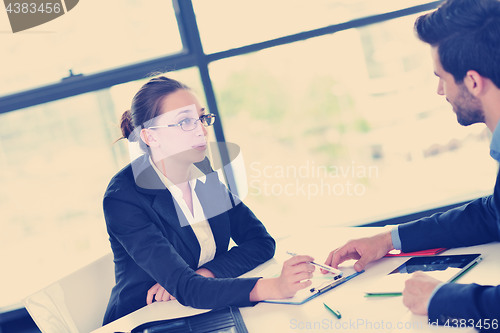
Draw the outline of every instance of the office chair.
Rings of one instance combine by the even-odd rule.
[[[111,252],[101,258],[37,292],[24,299],[24,305],[40,330],[44,333],[87,333],[101,327],[103,318],[112,289],[115,283],[113,256]]]

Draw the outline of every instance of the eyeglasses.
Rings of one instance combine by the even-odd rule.
[[[216,115],[212,113],[208,114],[203,115],[196,119],[197,118],[186,118],[176,124],[167,125],[159,126],[153,126],[148,128],[150,129],[161,128],[176,127],[180,127],[184,131],[190,131],[196,129],[199,121],[200,122],[204,125],[202,126],[208,127],[214,124],[216,117]]]

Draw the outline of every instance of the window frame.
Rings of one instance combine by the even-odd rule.
[[[212,62],[291,43],[355,28],[361,27],[427,11],[435,8],[444,0],[432,1],[419,5],[381,14],[363,17],[337,24],[285,36],[228,50],[208,54],[204,53],[193,5],[191,0],[172,0],[183,48],[181,52],[163,57],[89,75],[72,75],[62,78],[59,82],[16,93],[0,96],[0,114],[17,110],[97,90],[108,88],[115,85],[145,78],[149,73],[163,71],[173,68],[177,70],[193,67],[198,68],[206,99],[209,109],[219,117],[219,112],[209,72],[208,65]],[[226,142],[221,122],[217,122],[214,126],[215,134],[217,141]]]
[[[178,53],[109,70],[89,75],[71,75],[63,78],[58,82],[19,92],[0,96],[0,114],[12,112],[33,106],[111,87],[120,84],[146,78],[149,73],[174,69],[175,71],[194,67],[198,69],[208,107],[210,111],[220,117],[208,65],[213,62],[254,52],[346,30],[383,22],[435,9],[441,4],[444,0],[432,1],[419,5],[384,13],[359,18],[340,23],[239,47],[209,54],[204,53],[203,47],[196,19],[195,11],[191,0],[172,0],[176,18],[182,43],[182,50]],[[29,315],[24,308],[15,306],[0,312],[0,328],[7,323],[20,319],[28,319]],[[426,215],[442,208],[437,208],[420,212],[404,216],[400,216],[381,221],[368,223],[362,226],[375,225],[397,224],[408,220],[409,216],[413,217]],[[214,124],[216,140],[220,142],[226,142],[221,120]],[[463,203],[458,203],[448,207],[450,208]]]

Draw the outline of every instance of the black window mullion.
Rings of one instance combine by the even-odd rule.
[[[191,0],[174,0],[174,7],[178,7],[181,15],[182,24],[179,25],[185,29],[181,35],[186,44],[189,45],[190,53],[195,58],[196,65],[199,69],[200,78],[204,89],[208,108],[213,113],[220,119],[220,116],[208,68],[208,59],[204,52],[198,28],[194,11]],[[224,135],[220,121],[214,124],[215,135],[218,141],[225,141]]]
[[[190,52],[195,58],[204,90],[208,108],[213,113],[220,119],[220,114],[218,108],[208,67],[208,58],[204,52],[193,6],[191,0],[174,0],[174,7],[178,6],[181,15],[182,24],[185,28],[184,37],[190,48]],[[231,160],[229,154],[227,145],[223,144],[218,145],[222,165],[223,165],[222,171],[226,181],[229,190],[238,193],[234,175],[232,168],[230,164]],[[217,142],[226,143],[221,120],[214,123],[214,130]]]
[[[382,14],[356,19],[351,21],[258,43],[208,55],[204,54],[191,0],[172,0],[183,46],[183,51],[177,54],[118,68],[116,69],[89,75],[77,75],[66,78],[57,83],[0,97],[0,114],[85,93],[144,78],[150,73],[177,70],[195,66],[199,67],[201,79],[204,87],[208,105],[213,112],[219,114],[208,70],[208,63],[215,61],[301,40],[328,34],[352,28],[361,27],[370,24],[377,23],[435,8],[443,1],[441,0]],[[219,123],[215,128],[217,139],[224,142],[224,135]]]
[[[108,71],[90,75],[77,75],[66,78],[57,83],[5,96],[0,98],[0,114],[73,96],[110,87],[114,85],[120,84],[144,78],[151,73],[160,71],[161,72],[173,69],[177,70],[195,66],[195,59],[190,55],[181,53],[179,54],[165,57]]]
[[[355,19],[345,22],[311,30],[285,36],[232,49],[209,54],[207,57],[209,62],[215,61],[227,58],[241,55],[262,50],[273,47],[292,43],[312,38],[334,33],[350,29],[363,27],[369,25],[383,22],[415,14],[436,8],[444,0],[440,0],[394,11],[365,17]]]

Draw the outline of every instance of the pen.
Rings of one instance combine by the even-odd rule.
[[[338,310],[334,310],[329,307],[329,306],[325,304],[327,303],[323,303],[326,309],[334,315],[337,319],[341,319],[341,315],[339,311]]]
[[[387,293],[379,293],[373,292],[375,293],[365,293],[365,297],[393,297],[402,296],[402,294],[401,292]]]
[[[340,278],[343,274],[343,272],[339,270],[332,267],[320,264],[313,262],[309,262],[312,264],[321,268],[322,269],[327,271],[336,275],[335,279]],[[292,256],[296,256],[298,254],[291,252],[287,251],[287,255],[288,254]]]

